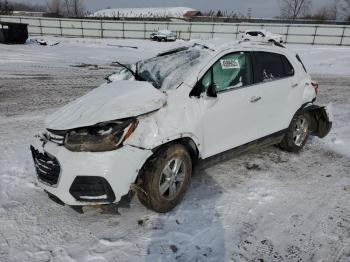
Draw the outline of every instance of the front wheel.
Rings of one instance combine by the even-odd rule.
[[[280,147],[285,150],[291,152],[297,152],[301,150],[305,145],[308,139],[310,130],[310,119],[309,114],[305,113],[306,114],[297,115],[294,117],[281,143],[280,142]]]
[[[167,212],[173,209],[182,199],[190,183],[192,172],[192,161],[188,152],[184,146],[179,144],[171,145],[159,150],[146,164],[141,178],[143,191],[137,194],[140,201],[143,204],[148,208],[161,213]]]

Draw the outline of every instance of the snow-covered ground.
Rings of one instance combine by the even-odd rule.
[[[35,175],[29,150],[33,134],[42,129],[44,118],[56,108],[79,96],[103,82],[103,77],[117,69],[111,63],[116,60],[126,63],[130,63],[184,43],[158,43],[142,40],[100,40],[48,38],[49,43],[60,42],[57,46],[42,46],[32,43],[20,46],[0,45],[0,182],[0,261],[195,261],[350,261],[350,52],[350,48],[310,46],[289,46],[299,53],[312,75],[320,84],[319,103],[333,102],[335,118],[334,128],[329,136],[322,140],[313,137],[301,154],[290,154],[273,147],[253,151],[200,171],[193,178],[192,185],[183,202],[169,214],[157,214],[146,209],[134,198],[130,208],[119,208],[119,214],[111,207],[97,208],[87,207],[84,214],[79,214],[68,207],[60,206],[48,199],[44,192],[35,185]]]

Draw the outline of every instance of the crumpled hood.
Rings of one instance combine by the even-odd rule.
[[[143,114],[159,109],[166,103],[166,95],[155,88],[149,82],[131,81],[123,80],[105,84],[93,90],[85,95],[63,107],[46,119],[46,128],[54,130],[67,130],[80,127],[91,126],[103,122],[137,116]]]

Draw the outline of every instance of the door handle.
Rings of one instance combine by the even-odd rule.
[[[258,97],[254,96],[252,97],[251,97],[250,101],[251,103],[255,103],[259,101],[260,99],[261,101],[261,97],[260,96]]]
[[[293,88],[294,88],[298,86],[298,83],[296,83],[291,86]]]

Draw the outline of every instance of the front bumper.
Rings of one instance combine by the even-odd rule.
[[[122,196],[128,193],[130,189],[130,185],[134,182],[141,168],[147,159],[153,152],[149,150],[145,150],[126,145],[117,150],[106,152],[72,152],[63,147],[49,141],[43,146],[38,143],[32,146],[32,151],[35,150],[41,154],[50,157],[47,161],[49,165],[53,163],[52,159],[55,159],[59,165],[59,172],[56,184],[54,179],[51,181],[39,174],[38,167],[36,165],[37,174],[37,180],[40,187],[66,204],[74,206],[80,205],[103,204],[119,202]],[[86,181],[96,181],[89,185],[89,189],[93,188],[93,183],[102,184],[100,188],[108,188],[105,193],[107,195],[106,200],[102,200],[104,194],[100,195],[96,191],[95,194],[85,196],[84,200],[77,197],[72,191],[76,182],[81,178]],[[34,159],[34,164],[38,165],[37,159]]]

